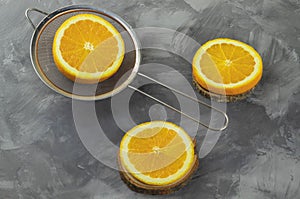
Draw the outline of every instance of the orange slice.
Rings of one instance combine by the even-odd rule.
[[[236,40],[222,38],[209,41],[200,47],[200,48],[196,53],[193,60],[193,76],[196,82],[202,87],[211,92],[223,95],[237,95],[245,93],[252,89],[261,80],[263,66],[262,59],[256,50],[250,46],[246,44]]]
[[[104,19],[96,15],[90,14],[78,14],[66,20],[58,29],[55,35],[52,48],[54,60],[59,70],[67,77],[73,81],[89,84],[97,83],[107,79],[117,72],[123,60],[125,49],[123,40],[120,34],[113,25]]]
[[[179,180],[188,173],[193,165],[194,157],[194,145],[190,137],[183,129],[172,123],[163,121],[154,121],[141,124],[128,131],[123,138],[120,145],[120,161],[128,173],[129,171],[135,178],[144,183],[154,185],[167,185]]]

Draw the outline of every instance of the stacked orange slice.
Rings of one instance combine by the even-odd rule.
[[[195,160],[194,145],[189,135],[181,128],[173,123],[162,121],[154,121],[141,124],[128,131],[121,141],[120,148],[120,161],[125,171],[141,182],[148,185],[163,186],[171,184],[176,182],[183,178],[192,168]]]
[[[233,96],[245,93],[252,89],[260,80],[262,76],[262,71],[263,65],[261,57],[254,48],[246,44],[236,40],[222,38],[209,41],[200,47],[200,48],[196,53],[193,60],[193,76],[195,81],[203,88],[210,92],[222,95]]]

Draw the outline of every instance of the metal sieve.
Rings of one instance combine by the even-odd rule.
[[[127,22],[117,15],[111,12],[102,9],[89,6],[80,5],[73,5],[58,9],[48,15],[48,13],[35,8],[28,8],[24,14],[34,29],[33,35],[31,39],[30,54],[32,65],[39,78],[51,89],[60,94],[73,99],[89,101],[99,100],[111,97],[120,92],[126,88],[129,88],[134,90],[177,112],[207,128],[214,131],[221,131],[227,128],[229,120],[226,113],[214,107],[160,82],[142,73],[138,72],[141,58],[140,45],[135,33]],[[52,52],[52,46],[54,37],[57,30],[65,20],[75,15],[83,13],[88,13],[100,16],[110,22],[122,35],[125,44],[126,52],[122,64],[117,72],[110,78],[96,85],[88,85],[75,83],[66,78],[57,68],[54,62]],[[220,128],[214,128],[196,119],[166,103],[146,93],[131,85],[130,84],[136,76],[136,74],[169,89],[181,95],[199,103],[218,112],[223,115],[225,119],[224,126]],[[45,16],[37,26],[35,26],[29,15],[32,12],[37,12]]]

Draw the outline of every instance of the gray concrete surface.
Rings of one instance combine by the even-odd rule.
[[[59,199],[146,198],[199,198],[212,199],[216,198],[245,199],[300,199],[300,44],[300,0],[215,0],[211,1],[201,0],[128,0],[124,1],[110,0],[97,1],[69,0],[28,0],[24,1],[8,0],[0,0],[0,127],[0,199],[44,199],[52,198]],[[230,118],[230,124],[210,153],[199,161],[201,166],[188,186],[172,195],[162,197],[142,195],[130,191],[120,179],[117,171],[103,164],[90,154],[80,140],[75,127],[72,110],[72,100],[56,94],[45,86],[36,75],[31,65],[29,52],[30,40],[33,30],[25,18],[24,12],[27,7],[36,7],[49,12],[63,6],[72,4],[88,4],[115,12],[135,28],[139,28],[151,26],[167,28],[182,32],[201,43],[217,37],[229,37],[249,43],[262,55],[264,63],[263,78],[253,93],[244,101],[227,104],[227,112]],[[172,53],[149,49],[142,52],[143,63],[161,63],[171,66],[180,72],[191,82],[191,68],[189,63]],[[114,122],[110,109],[110,99],[95,103],[97,116],[112,143],[118,144],[123,134]],[[136,122],[147,120],[149,107],[152,102],[139,95],[134,95],[130,106],[133,117]],[[175,38],[162,41],[184,51],[190,50],[183,41]],[[166,93],[163,89],[151,85],[144,90],[161,93]],[[167,111],[167,118],[177,122],[181,118],[171,111]],[[164,73],[169,82],[176,84],[176,79],[170,74]],[[171,96],[166,94],[167,102],[177,104]],[[199,99],[206,100],[202,96],[198,95]],[[42,18],[34,17],[36,22]]]

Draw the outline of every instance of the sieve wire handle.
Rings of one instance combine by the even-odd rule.
[[[28,8],[27,10],[26,8],[25,15],[27,19],[34,29],[36,29],[36,27],[33,22],[29,16],[29,13],[34,11],[44,15],[48,15],[48,13],[43,11],[36,8]]]
[[[147,79],[158,84],[175,92],[185,97],[198,103],[216,111],[222,115],[225,119],[224,125],[220,128],[217,128],[211,127],[207,124],[204,123],[185,113],[166,103],[138,89],[130,85],[128,87],[148,97],[165,106],[176,112],[201,125],[213,131],[221,131],[225,130],[228,126],[229,122],[229,119],[226,113],[225,112],[210,105],[206,103],[188,95],[165,84],[146,75],[142,73],[138,72],[138,75]]]

